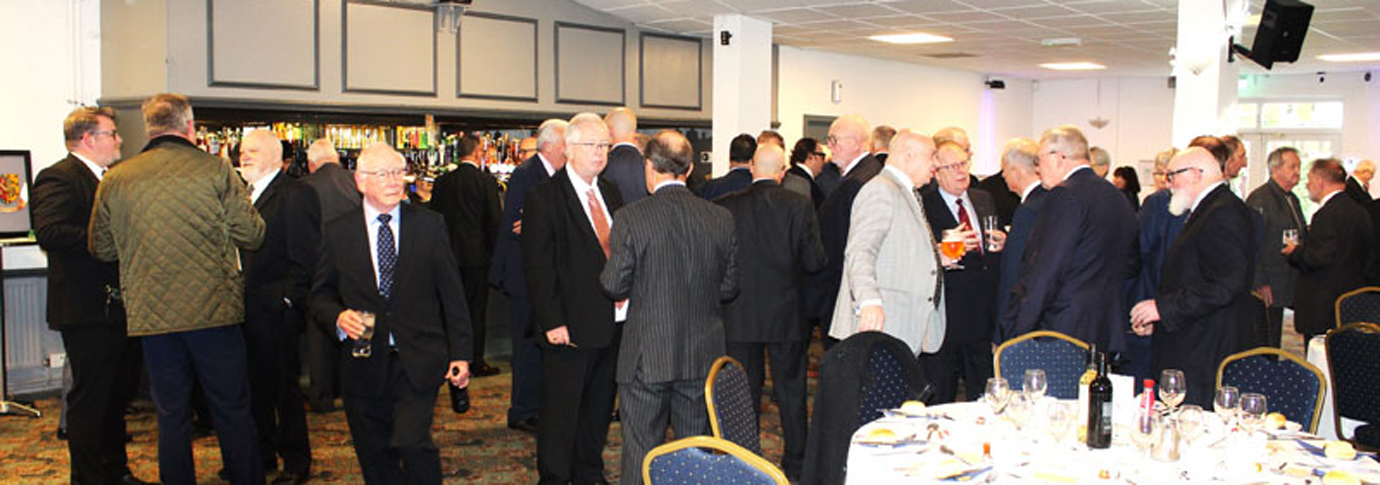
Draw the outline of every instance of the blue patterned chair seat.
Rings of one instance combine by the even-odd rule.
[[[897,408],[911,397],[910,385],[907,381],[907,372],[900,359],[892,352],[881,346],[873,346],[869,353],[870,385],[864,385],[861,405],[858,410],[859,425],[868,423],[883,416],[881,410]]]
[[[759,404],[753,402],[745,369],[737,361],[725,356],[718,359],[712,366],[706,391],[706,401],[710,411],[712,429],[715,437],[722,438],[740,446],[756,454],[761,454],[757,408]]]
[[[1326,338],[1326,344],[1336,417],[1363,421],[1373,427],[1380,424],[1380,325],[1357,322],[1329,332]],[[1366,436],[1372,439],[1376,438],[1376,430],[1369,429]],[[1359,441],[1362,437],[1359,429],[1355,438]]]
[[[1243,393],[1249,392],[1262,394],[1266,397],[1268,410],[1282,413],[1288,420],[1300,423],[1310,432],[1316,431],[1316,424],[1326,384],[1320,370],[1291,354],[1272,348],[1258,348],[1227,356],[1220,365],[1218,380],[1218,385],[1228,385],[1236,387]]]
[[[650,485],[694,485],[717,484],[750,485],[784,485],[788,483],[781,471],[765,460],[736,445],[721,439],[702,436],[696,436],[661,445],[651,451],[644,460],[643,467],[644,480]]]
[[[1060,399],[1077,399],[1079,380],[1086,370],[1086,356],[1088,347],[1085,343],[1061,333],[1050,331],[1035,331],[1012,339],[1002,344],[994,356],[997,374],[1006,379],[1014,389],[1020,387],[1027,369],[1041,369],[1045,371],[1048,384],[1046,394]]]
[[[1380,323],[1380,287],[1365,287],[1347,293],[1338,298],[1336,305],[1336,311],[1338,320],[1337,327],[1359,322]]]

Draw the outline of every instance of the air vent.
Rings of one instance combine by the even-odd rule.
[[[978,57],[977,54],[962,52],[945,52],[943,53],[926,53],[921,55],[932,58],[941,59],[954,59]]]

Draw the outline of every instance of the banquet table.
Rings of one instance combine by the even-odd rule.
[[[1322,475],[1331,470],[1343,470],[1367,483],[1380,483],[1380,464],[1373,455],[1364,454],[1351,461],[1330,460],[1321,453],[1326,440],[1298,431],[1258,431],[1252,434],[1232,428],[1211,412],[1202,412],[1202,423],[1191,439],[1180,441],[1178,461],[1158,462],[1132,441],[1130,427],[1135,409],[1114,409],[1113,445],[1109,449],[1092,450],[1077,440],[1077,425],[1067,426],[1065,436],[1057,442],[1045,428],[1044,410],[1053,403],[1064,403],[1065,409],[1074,410],[1075,403],[1046,398],[1031,406],[1030,418],[1019,430],[1008,417],[994,415],[990,407],[981,401],[933,406],[922,416],[890,415],[864,425],[853,435],[847,460],[846,483],[860,485],[900,483],[1019,483],[1148,485],[1170,483],[1287,484],[1320,484]],[[879,427],[892,431],[897,440],[877,443],[872,432]]]

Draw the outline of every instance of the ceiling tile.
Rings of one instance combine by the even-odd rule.
[[[1000,15],[980,10],[971,10],[969,11],[943,12],[934,12],[925,14],[921,16],[943,22],[960,23],[999,20],[1007,18]]]
[[[1107,22],[1090,15],[1076,15],[1074,16],[1045,18],[1037,19],[1030,19],[1029,22],[1046,27],[1061,28],[1074,26],[1105,25]]]
[[[606,10],[614,8],[626,7],[637,4],[644,4],[649,2],[646,0],[575,0],[576,2],[597,10]]]
[[[861,18],[856,20],[881,27],[894,28],[917,28],[930,25],[936,25],[937,22],[908,14],[897,14],[894,16],[867,18]]]
[[[1353,21],[1365,19],[1374,19],[1376,15],[1373,13],[1361,7],[1350,7],[1352,8],[1328,9],[1315,9],[1311,19],[1311,24],[1320,24],[1339,21]]]
[[[699,19],[685,18],[642,24],[648,26],[669,30],[679,33],[695,32],[712,29],[712,24]]]
[[[626,7],[608,10],[608,13],[613,14],[636,23],[644,23],[661,20],[667,20],[675,18],[679,16],[657,5],[647,4],[640,4]]]
[[[831,6],[814,7],[815,10],[827,13],[843,18],[859,18],[876,17],[896,15],[904,15],[894,9],[870,3],[862,3],[860,4],[850,4]]]
[[[968,5],[976,9],[997,9],[1046,5],[1045,0],[957,0],[960,2]]]
[[[1377,29],[1376,20],[1357,20],[1359,21],[1338,22],[1334,22],[1312,25],[1309,30],[1321,31],[1336,36],[1344,38],[1348,36],[1363,35],[1374,33]],[[1312,36],[1305,36],[1305,46]]]
[[[773,11],[755,13],[751,16],[780,23],[793,24],[831,20],[836,19],[836,17],[825,13],[810,9],[802,8],[792,8]]]
[[[1049,17],[1057,17],[1068,16],[1077,14],[1077,12],[1061,6],[1046,4],[1036,6],[1017,8],[994,10],[994,12],[1013,18],[1030,19]]]
[[[888,6],[904,11],[923,15],[938,12],[947,12],[968,10],[972,10],[972,7],[949,0],[904,0],[898,2],[888,3]]]
[[[822,30],[843,33],[848,33],[861,31],[872,32],[878,29],[875,27],[862,22],[850,20],[835,19],[821,22],[816,22],[800,24],[802,26]]]
[[[659,5],[664,8],[679,16],[687,16],[698,17],[704,20],[712,23],[712,16],[722,14],[726,14],[737,13],[738,11],[727,5],[716,2],[701,0],[681,0],[660,3]]]
[[[1099,17],[1114,22],[1126,24],[1132,24],[1150,22],[1157,22],[1172,21],[1177,22],[1177,13],[1172,11],[1155,10],[1149,11],[1098,14]]]
[[[1064,6],[1071,9],[1086,13],[1097,14],[1127,12],[1140,11],[1158,8],[1154,5],[1144,3],[1138,0],[1110,0],[1106,1],[1081,3],[1065,3]]]

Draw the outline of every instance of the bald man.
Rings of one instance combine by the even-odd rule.
[[[759,403],[764,379],[764,357],[768,356],[779,403],[785,444],[782,466],[788,478],[798,481],[802,470],[806,438],[806,352],[809,336],[802,324],[800,309],[803,285],[807,273],[814,273],[823,268],[825,258],[813,205],[808,198],[784,189],[780,183],[786,169],[786,153],[775,144],[763,144],[757,149],[749,164],[753,180],[747,188],[718,198],[715,202],[732,212],[737,237],[742,243],[735,257],[740,273],[740,295],[725,306],[725,327],[728,355],[742,363],[747,371],[753,403]],[[752,408],[756,413],[761,408],[755,404]]]
[[[1351,175],[1347,178],[1345,190],[1347,194],[1364,207],[1368,207],[1371,203],[1372,199],[1370,195],[1370,183],[1375,171],[1374,164],[1369,160],[1364,160],[1356,164]]]
[[[311,143],[307,151],[309,174],[300,179],[315,191],[319,202],[319,216],[322,224],[361,206],[361,198],[350,171],[341,165],[339,155],[330,139],[322,138]],[[336,410],[334,399],[339,396],[339,353],[338,344],[331,330],[315,325],[309,325],[306,334],[307,364],[310,383],[306,395],[306,400],[312,411],[320,413],[329,412]]]
[[[1295,329],[1308,340],[1336,326],[1335,301],[1342,294],[1365,285],[1370,252],[1375,250],[1372,223],[1364,207],[1344,194],[1346,173],[1337,159],[1318,159],[1311,164],[1308,180],[1306,184],[1310,199],[1320,207],[1313,217],[1306,233],[1301,233],[1300,244],[1286,245],[1281,252],[1286,255],[1290,265],[1300,271],[1295,290]]]
[[[1213,402],[1217,368],[1224,357],[1243,349],[1250,333],[1239,322],[1237,309],[1249,303],[1255,256],[1258,246],[1254,234],[1251,210],[1227,188],[1221,164],[1206,149],[1193,147],[1175,156],[1169,166],[1169,179],[1173,192],[1169,210],[1174,215],[1189,214],[1183,231],[1170,250],[1162,270],[1162,279],[1155,298],[1136,303],[1130,312],[1133,331],[1140,336],[1152,335],[1152,376],[1165,369],[1178,369],[1184,372],[1187,384],[1186,403],[1207,407]]]
[[[645,159],[636,142],[637,128],[637,116],[630,108],[620,107],[610,111],[604,118],[610,137],[611,146],[609,150],[607,166],[602,174],[606,178],[614,182],[619,187],[623,201],[627,204],[631,204],[649,195],[645,183]]]
[[[870,126],[865,119],[857,115],[846,115],[835,120],[830,128],[827,143],[835,164],[840,168],[842,179],[838,186],[825,200],[819,209],[821,236],[827,258],[826,267],[811,285],[817,285],[818,297],[809,298],[807,315],[820,319],[825,335],[830,335],[829,327],[833,314],[833,303],[837,298],[844,265],[844,251],[849,237],[854,199],[865,184],[882,171],[883,164],[870,154]],[[825,347],[831,347],[833,342],[826,338]]]

